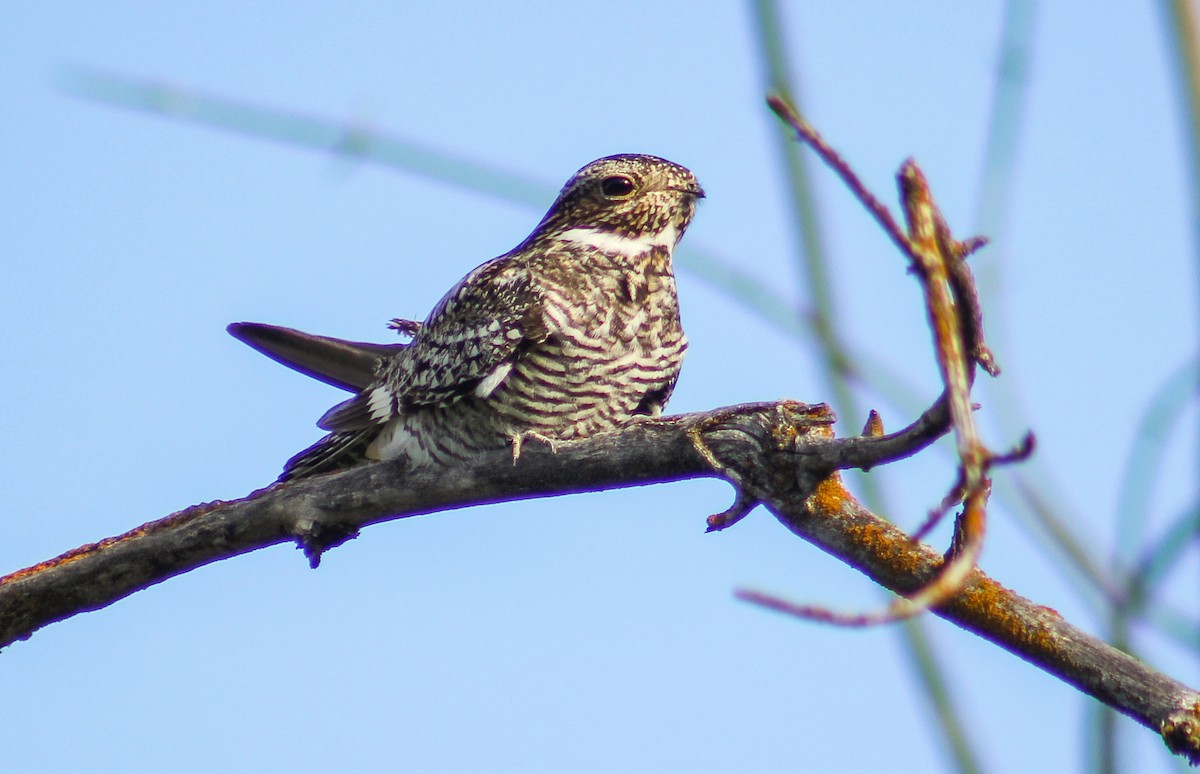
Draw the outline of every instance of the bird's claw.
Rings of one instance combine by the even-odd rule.
[[[516,464],[521,455],[523,443],[527,440],[535,440],[546,444],[552,453],[558,453],[555,439],[531,430],[513,435],[511,439],[512,443],[512,456],[513,464]]]

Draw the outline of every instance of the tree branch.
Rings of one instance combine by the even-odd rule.
[[[578,442],[557,444],[557,454],[538,442],[527,444],[517,465],[508,450],[498,450],[462,467],[408,470],[397,462],[367,464],[334,474],[273,485],[238,500],[199,504],[106,540],[79,547],[60,556],[0,578],[0,648],[31,635],[36,629],[82,612],[100,609],[141,589],[209,563],[275,544],[297,542],[315,566],[322,552],[356,535],[361,527],[389,520],[471,505],[664,482],[715,474],[693,443],[691,429],[703,425],[705,439],[721,449],[725,433],[750,437],[762,427],[780,425],[779,412],[790,418],[788,433],[801,433],[834,420],[827,408],[787,402],[743,405],[730,409],[643,422]]]
[[[936,438],[927,419],[945,411],[941,399],[923,419],[900,433],[876,438],[834,439],[830,409],[788,401],[746,405],[640,423],[582,441],[559,445],[557,452],[532,443],[515,466],[507,451],[490,454],[463,468],[408,470],[394,462],[373,463],[339,473],[268,487],[241,500],[201,504],[0,579],[0,646],[22,639],[49,623],[106,606],[141,589],[203,565],[270,545],[296,541],[315,562],[322,552],[356,535],[361,527],[393,519],[476,504],[648,484],[715,475],[709,459],[748,496],[764,503],[789,530],[836,556],[898,594],[912,593],[934,579],[944,560],[933,548],[914,542],[897,527],[864,508],[845,491],[836,470],[850,465],[873,466],[904,455]],[[1070,625],[1055,612],[1016,595],[975,569],[959,592],[933,610],[938,615],[997,644],[1160,733],[1172,750],[1200,762],[1200,694]]]
[[[912,262],[924,286],[946,392],[914,423],[898,433],[882,436],[877,416],[858,438],[834,439],[832,412],[822,404],[811,406],[790,401],[741,405],[709,412],[641,422],[582,441],[559,444],[557,451],[532,443],[516,465],[507,450],[499,450],[460,467],[410,470],[398,462],[373,463],[335,474],[274,485],[236,501],[201,504],[0,578],[0,648],[29,637],[41,627],[86,611],[101,609],[139,590],[201,566],[270,545],[296,541],[316,567],[323,552],[357,535],[362,527],[392,519],[479,504],[715,476],[731,481],[738,490],[733,506],[707,520],[710,531],[732,526],[757,503],[763,503],[789,530],[854,567],[905,598],[929,589],[952,568],[961,570],[921,599],[933,612],[1027,660],[1159,733],[1171,750],[1200,765],[1200,693],[1070,625],[1057,614],[1009,591],[974,566],[982,535],[989,466],[1029,452],[997,457],[986,450],[973,428],[969,392],[974,364],[998,372],[983,340],[979,302],[964,258],[982,241],[954,241],[915,165],[907,164],[900,174],[908,234],[814,130],[779,99],[771,106],[838,173]],[[958,438],[961,478],[942,510],[964,501],[950,555],[960,560],[954,564],[858,503],[842,486],[838,470],[853,467],[865,469],[913,455],[953,427]],[[741,592],[741,597],[786,613],[820,618],[824,613],[757,592]]]

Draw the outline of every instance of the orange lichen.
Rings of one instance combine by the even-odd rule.
[[[1051,626],[1030,621],[1014,612],[1011,606],[1012,592],[978,572],[973,572],[964,589],[945,602],[945,606],[951,607],[983,629],[996,634],[1006,641],[1025,643],[1028,648],[1045,653],[1057,650],[1060,644]],[[918,578],[927,578],[941,566],[943,559],[925,546],[915,543],[899,529],[886,521],[869,518],[860,520],[847,520],[839,527],[861,554],[871,558],[867,562],[880,568],[878,579],[891,578],[905,585],[919,586]],[[854,500],[835,474],[818,483],[807,502],[811,512],[817,517],[838,518],[846,516],[848,503]],[[1043,613],[1048,617],[1060,618],[1054,611],[1047,609]]]
[[[1021,643],[1027,652],[1039,651],[1044,654],[1060,650],[1061,640],[1049,625],[1031,621],[1027,616],[1016,613],[1010,606],[1015,593],[991,579],[977,575],[971,584],[950,603],[981,627],[1006,642]]]
[[[810,405],[786,399],[776,404],[776,412],[780,418],[771,426],[772,436],[778,449],[789,450],[793,448],[798,438],[802,436],[823,438],[832,436],[832,424],[836,417],[826,403]]]
[[[119,536],[106,538],[98,542],[82,545],[61,555],[26,568],[19,570],[0,578],[0,586],[57,567],[68,565],[86,557],[102,551],[115,544],[144,532],[144,527],[140,527],[132,531]]]
[[[941,564],[941,557],[932,555],[919,545],[915,545],[900,531],[886,522],[868,521],[853,527],[848,531],[856,544],[868,550],[874,559],[887,567],[889,573],[915,579],[926,574]]]
[[[931,555],[926,549],[912,543],[904,533],[884,520],[869,518],[860,520],[848,520],[839,526],[839,530],[848,537],[851,543],[870,556],[873,562],[887,567],[890,574],[910,576],[915,578],[941,563],[940,557]],[[832,474],[818,484],[807,501],[808,508],[815,516],[827,518],[842,518],[847,515],[849,505],[855,502],[854,498],[845,488],[838,474]]]
[[[142,537],[181,522],[192,519],[226,503],[221,500],[192,506],[160,519],[149,522],[120,535],[107,538],[80,546],[59,556],[16,571],[0,578],[0,586],[26,578],[54,568],[65,566],[108,549],[115,545]]]
[[[1188,708],[1182,709],[1172,714],[1162,722],[1159,731],[1164,742],[1173,753],[1186,757],[1192,765],[1200,765],[1200,701]]]
[[[853,501],[853,497],[845,488],[838,473],[833,473],[818,483],[809,499],[809,507],[817,516],[836,517],[842,515],[845,504],[849,501]]]

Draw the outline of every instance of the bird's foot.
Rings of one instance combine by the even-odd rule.
[[[550,449],[551,453],[557,453],[556,440],[547,436],[532,430],[528,430],[511,436],[512,448],[512,454],[513,464],[515,465],[520,457],[524,441],[529,440],[535,440],[546,444]]]
[[[422,326],[421,322],[399,318],[393,318],[387,325],[387,327],[398,332],[399,334],[411,337],[415,337],[420,330]]]

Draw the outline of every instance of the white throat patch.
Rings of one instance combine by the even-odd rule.
[[[669,251],[673,249],[679,236],[677,228],[672,224],[655,234],[645,234],[635,237],[629,237],[617,233],[584,227],[570,229],[560,234],[559,239],[579,245],[590,247],[609,253],[631,258],[643,255],[654,247],[665,247]]]

